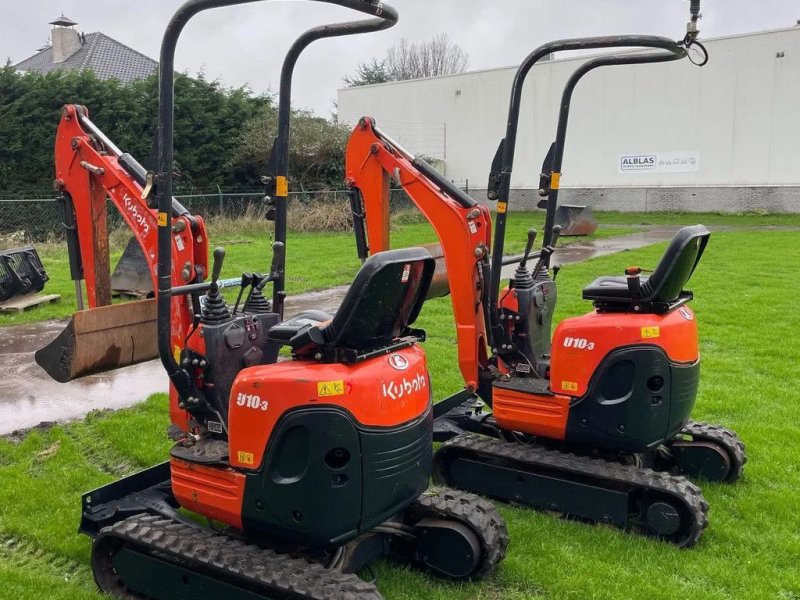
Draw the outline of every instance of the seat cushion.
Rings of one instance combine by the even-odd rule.
[[[304,329],[312,327],[331,320],[333,316],[324,311],[318,310],[307,310],[301,312],[271,328],[268,335],[272,339],[287,343]]]
[[[598,300],[602,301],[615,300],[631,300],[631,295],[627,281],[627,277],[623,276],[601,276],[596,279],[590,284],[583,289],[583,298],[592,301]],[[642,287],[649,280],[646,276],[640,279]]]

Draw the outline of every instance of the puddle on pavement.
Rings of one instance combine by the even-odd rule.
[[[48,321],[0,328],[0,370],[4,375],[0,382],[0,436],[18,430],[32,427],[42,422],[61,421],[80,417],[95,409],[117,409],[131,406],[158,392],[165,392],[168,387],[167,377],[157,360],[61,384],[53,380],[35,363],[33,353],[57,336],[67,321]],[[634,249],[671,239],[677,227],[644,231],[612,238],[601,239],[586,243],[576,243],[558,250],[553,260],[556,264],[570,264],[617,252]],[[287,298],[286,309],[287,317],[306,309],[316,309],[335,312],[348,288],[344,286]],[[509,277],[517,266],[513,264],[504,268],[503,277]]]
[[[89,376],[63,384],[52,380],[34,360],[34,352],[56,337],[66,325],[66,321],[47,321],[0,328],[0,370],[3,374],[0,384],[0,436],[21,429],[30,428],[44,421],[61,421],[80,417],[95,409],[117,409],[131,406],[158,392],[167,392],[168,379],[158,360],[151,361],[96,375]],[[346,286],[304,294],[286,300],[287,317],[309,308],[335,312],[346,291]]]

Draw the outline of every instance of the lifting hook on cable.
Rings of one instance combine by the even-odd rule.
[[[690,0],[690,20],[687,26],[687,32],[682,44],[686,47],[687,56],[692,63],[699,67],[705,66],[709,60],[709,54],[706,48],[702,43],[698,41],[699,31],[698,23],[702,16],[700,9],[701,0]]]

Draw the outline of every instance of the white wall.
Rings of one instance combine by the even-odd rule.
[[[701,70],[687,61],[657,65],[606,67],[590,73],[580,83],[574,95],[561,184],[565,188],[681,186],[761,186],[800,185],[800,26],[790,29],[707,41],[712,60]],[[339,90],[339,119],[352,125],[363,115],[373,116],[380,127],[414,152],[445,160],[446,176],[459,183],[469,179],[470,189],[485,188],[491,160],[505,128],[510,90],[515,68],[505,68],[454,76]],[[555,135],[560,97],[567,78],[586,57],[542,63],[529,75],[524,96],[512,188],[536,188],[542,160]],[[697,172],[618,172],[620,155],[689,151],[700,154]]]

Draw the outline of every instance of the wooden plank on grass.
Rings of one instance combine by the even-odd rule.
[[[28,309],[42,304],[49,303],[60,300],[61,296],[57,294],[42,294],[34,293],[10,299],[4,303],[0,303],[0,313],[7,313],[22,312]]]

